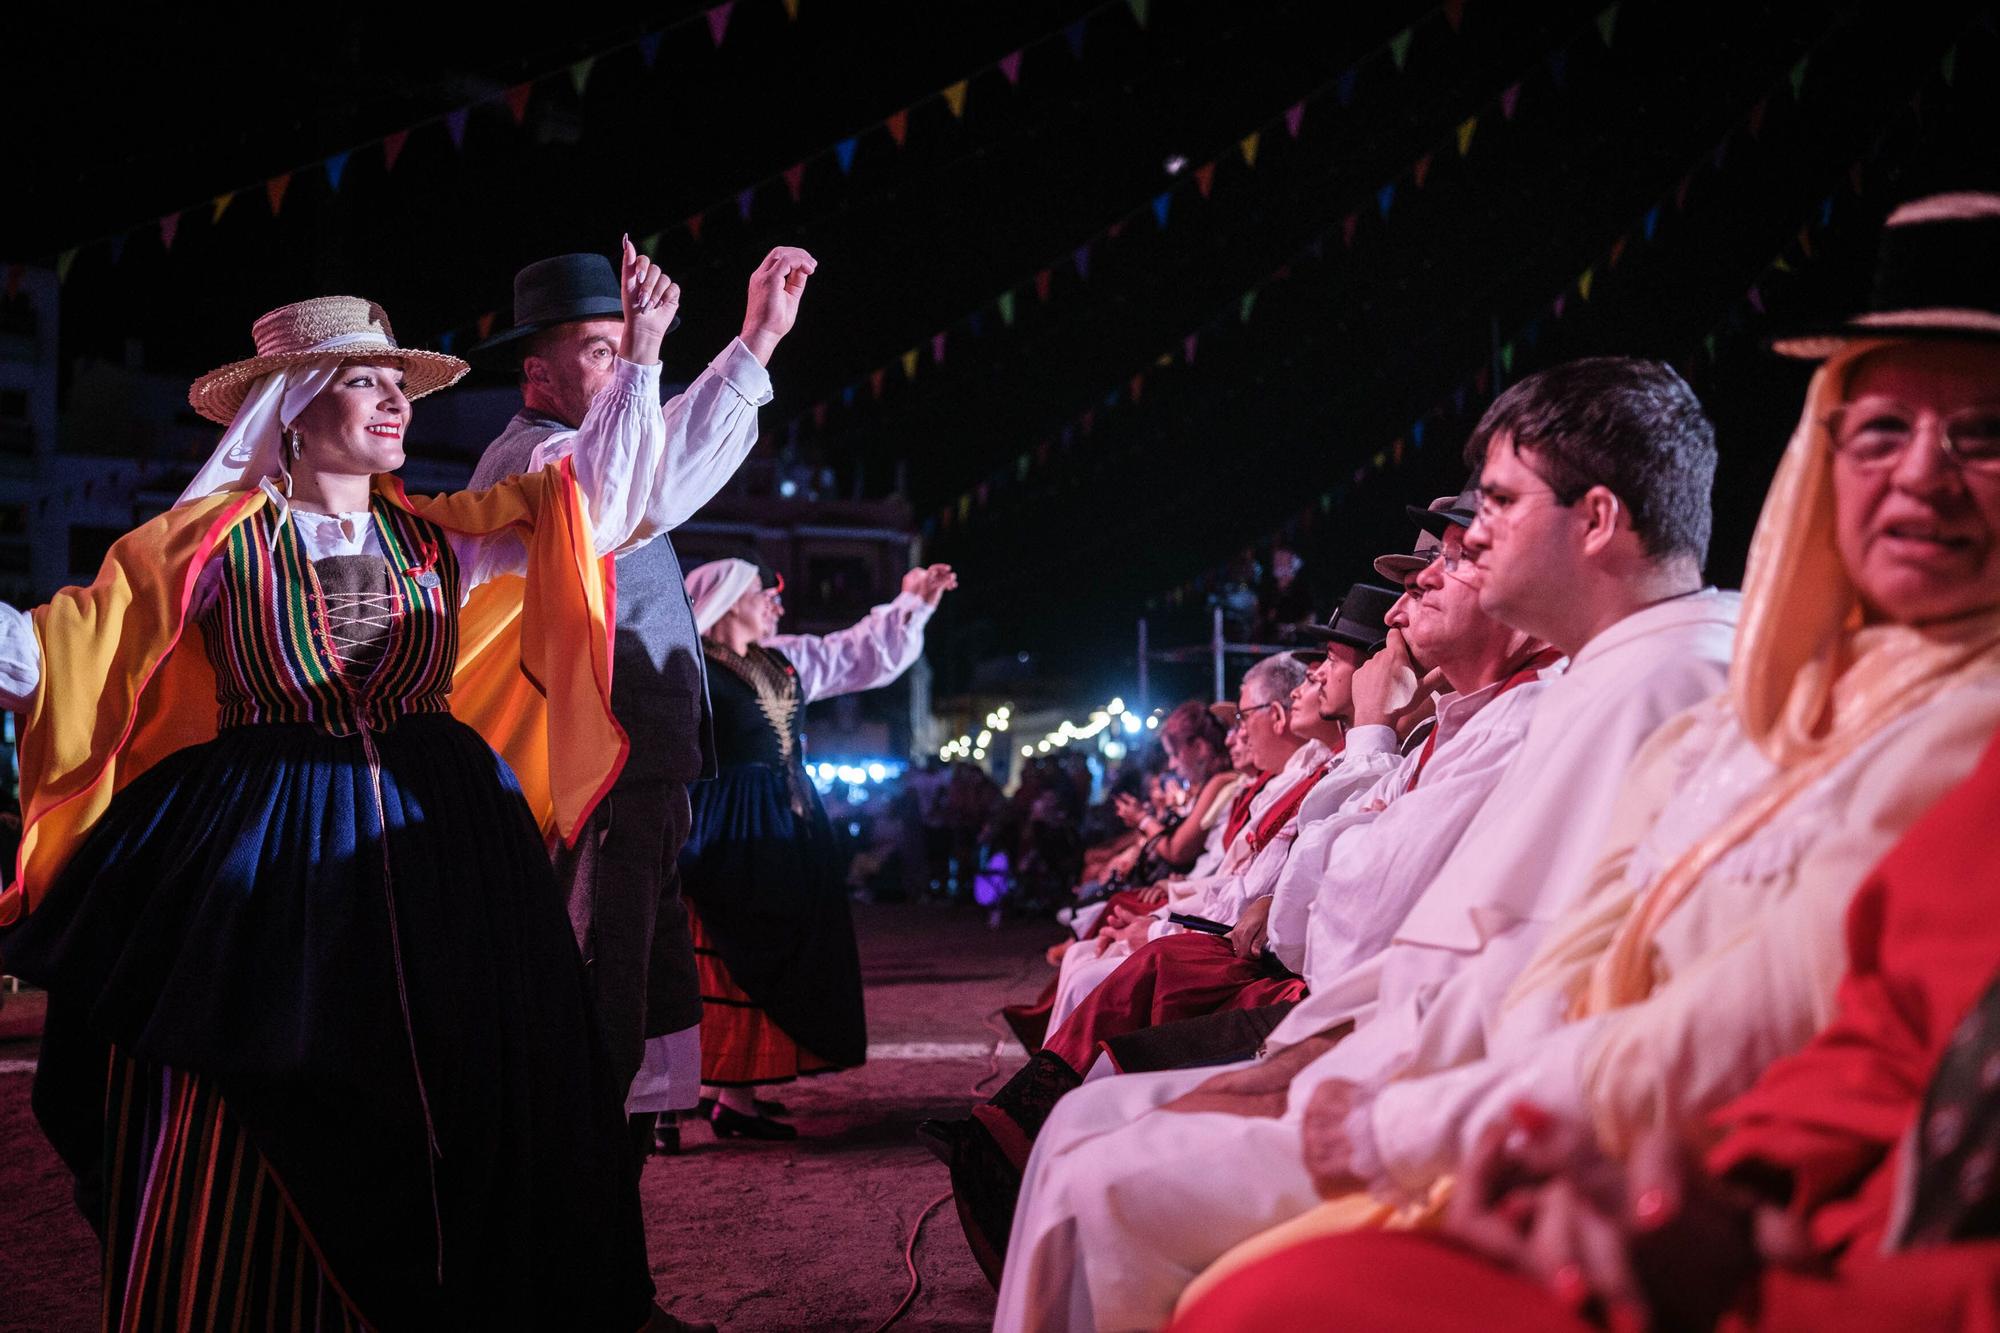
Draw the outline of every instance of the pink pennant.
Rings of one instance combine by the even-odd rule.
[[[1521,93],[1521,85],[1518,81],[1508,86],[1502,93],[1500,103],[1504,118],[1511,120],[1515,113]]]
[[[1198,340],[1198,335],[1191,333],[1184,338],[1182,346],[1184,363],[1191,365],[1195,362]]]
[[[1285,113],[1285,124],[1289,135],[1295,139],[1299,136],[1305,108],[1304,100],[1293,104]]]
[[[159,225],[160,234],[163,246],[166,250],[171,250],[175,240],[182,214],[177,212],[161,218]]]
[[[488,311],[480,316],[476,325],[478,335],[482,340],[490,335],[497,318],[497,311]]]
[[[999,68],[1010,84],[1018,85],[1023,54],[1022,50],[1017,50],[1002,58],[998,63]]]
[[[1359,213],[1351,212],[1344,218],[1342,226],[1344,247],[1351,249],[1354,243],[1359,219]]]
[[[1759,286],[1753,284],[1748,290],[1746,294],[1749,304],[1761,315],[1765,313],[1765,307]]]
[[[724,41],[733,8],[734,0],[726,1],[707,10],[706,16],[713,46],[719,47]]]
[[[385,172],[392,171],[408,137],[408,130],[398,130],[386,136],[382,142]]]
[[[1552,314],[1555,319],[1560,320],[1563,316],[1566,306],[1567,291],[1555,297],[1552,303]]]
[[[940,364],[945,360],[947,341],[947,332],[941,331],[934,335],[931,341],[933,364]]]
[[[783,175],[786,186],[794,202],[798,202],[801,198],[803,174],[806,164],[802,161],[786,169]]]

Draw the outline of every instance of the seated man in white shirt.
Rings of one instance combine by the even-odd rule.
[[[1481,444],[1498,429],[1562,458],[1565,484],[1507,494],[1521,520],[1537,526],[1531,557],[1509,565],[1504,606],[1479,587],[1481,609],[1567,653],[1570,669],[1545,689],[1515,756],[1386,948],[1335,977],[1313,977],[1313,992],[1272,1032],[1269,1057],[1215,1074],[1183,1071],[1102,1079],[1063,1099],[1037,1141],[1014,1218],[997,1320],[998,1328],[1151,1328],[1165,1321],[1181,1286],[1231,1245],[1318,1204],[1300,1153],[1301,1098],[1287,1096],[1294,1076],[1330,1052],[1359,1065],[1396,1067],[1409,1051],[1433,996],[1454,975],[1489,952],[1525,961],[1553,918],[1580,894],[1607,829],[1620,774],[1641,743],[1667,718],[1719,690],[1725,681],[1736,601],[1702,585],[1715,454],[1712,429],[1687,385],[1666,365],[1618,357],[1564,364],[1520,382],[1493,404],[1474,439]]]

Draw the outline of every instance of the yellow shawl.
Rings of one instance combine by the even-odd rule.
[[[119,790],[171,752],[216,736],[216,684],[205,652],[181,641],[200,569],[231,531],[269,502],[261,491],[217,493],[176,507],[118,540],[90,586],[64,589],[32,614],[42,660],[41,682],[20,723],[23,832],[14,883],[0,895],[0,927],[32,911]],[[394,476],[377,477],[377,489],[391,502],[450,531],[474,536],[517,528],[528,551],[528,575],[497,579],[474,590],[460,613],[460,648],[450,706],[511,765],[545,832],[571,841],[623,766],[628,744],[609,707],[614,588],[611,560],[598,557],[569,463],[481,490],[412,500]]]

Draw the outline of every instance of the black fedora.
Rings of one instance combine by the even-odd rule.
[[[618,272],[607,257],[592,252],[556,256],[527,265],[516,273],[513,283],[513,326],[489,337],[470,349],[467,356],[482,362],[498,362],[519,357],[522,340],[539,331],[567,323],[591,319],[620,318],[623,314]],[[669,328],[669,333],[681,323],[678,313]]]
[[[1884,225],[1867,309],[1832,327],[1786,334],[1771,340],[1772,350],[1784,356],[1818,361],[1834,354],[1851,342],[1868,339],[2000,339],[2000,193],[1960,191],[1930,195],[1904,204],[1892,212]]]
[[[1476,475],[1468,480],[1459,495],[1447,501],[1435,502],[1427,509],[1406,505],[1406,512],[1419,528],[1441,539],[1449,525],[1468,529],[1477,516],[1480,498]]]
[[[1356,583],[1350,587],[1334,614],[1325,625],[1302,624],[1296,627],[1298,637],[1328,643],[1341,643],[1368,653],[1386,639],[1385,615],[1403,594],[1399,591],[1363,583]],[[1316,661],[1325,655],[1324,650],[1301,649],[1292,654],[1301,661]]]
[[[1420,525],[1420,531],[1413,551],[1409,553],[1391,553],[1376,557],[1372,563],[1376,573],[1399,584],[1426,568],[1434,560],[1442,545],[1441,536]],[[1445,513],[1458,503],[1459,496],[1446,496],[1433,501],[1426,511],[1419,511],[1428,515]]]

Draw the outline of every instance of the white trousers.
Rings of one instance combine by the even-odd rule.
[[[1088,1082],[1061,1100],[1036,1141],[1016,1208],[995,1320],[995,1333],[1086,1333],[1091,1330],[1153,1330],[1165,1323],[1185,1285],[1232,1246],[1320,1203],[1304,1165],[1298,1121],[1207,1113],[1185,1114],[1154,1109],[1222,1070],[1212,1067],[1120,1076]]]
[[[1131,955],[1131,947],[1121,942],[1113,942],[1099,955],[1095,940],[1083,940],[1074,945],[1063,954],[1048,1030],[1052,1034],[1106,977]]]

